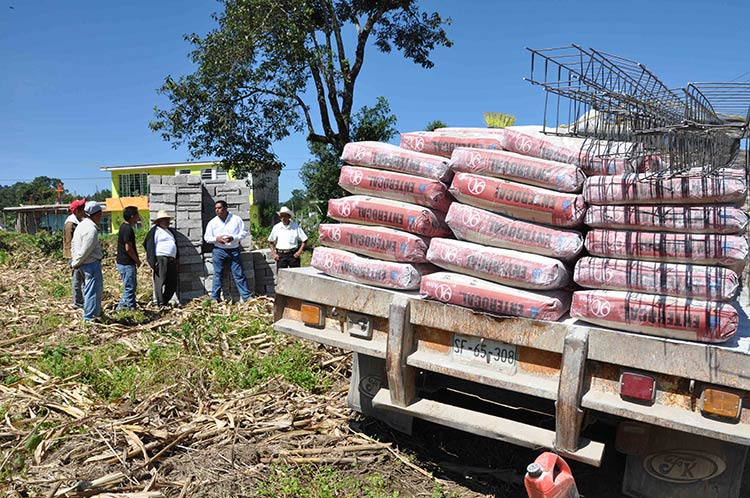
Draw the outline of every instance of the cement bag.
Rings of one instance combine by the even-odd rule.
[[[416,176],[367,168],[348,166],[343,166],[341,172],[338,184],[346,191],[356,194],[368,195],[417,204],[435,209],[443,212],[447,211],[452,201],[447,191],[447,186],[440,181]]]
[[[738,312],[729,304],[640,293],[600,290],[574,291],[570,316],[601,326],[651,335],[713,343],[724,342],[734,335],[738,326]]]
[[[748,218],[744,212],[736,207],[711,205],[701,206],[671,206],[659,205],[657,206],[589,206],[586,213],[585,222],[587,226],[595,228],[628,229],[636,228],[641,231],[660,231],[684,233],[704,233],[731,234],[744,232],[747,226]]]
[[[582,224],[586,209],[583,197],[576,194],[562,193],[509,181],[465,173],[457,173],[452,181],[449,191],[458,201],[519,219],[561,227],[575,227]]]
[[[434,267],[430,265],[424,265],[390,262],[364,258],[343,250],[324,247],[316,247],[313,252],[311,265],[318,270],[327,274],[344,280],[398,290],[414,290],[419,288],[422,275],[434,271]]]
[[[716,301],[731,301],[738,292],[740,283],[738,275],[733,271],[724,267],[603,258],[583,257],[576,263],[574,277],[575,283],[587,288],[609,290],[624,290]]]
[[[570,293],[564,292],[537,293],[513,288],[464,275],[446,272],[440,272],[423,276],[419,292],[422,297],[502,316],[513,316],[529,318],[540,320],[556,321],[569,310]]]
[[[583,194],[587,203],[601,205],[664,204],[732,204],[741,205],[744,201],[747,192],[744,179],[732,175],[722,176],[702,176],[698,175],[664,178],[648,175],[629,174],[618,176],[600,176],[588,178],[584,183]]]
[[[330,199],[328,205],[328,216],[339,221],[370,225],[383,226],[404,230],[408,232],[431,237],[445,237],[451,234],[450,230],[444,221],[444,214],[424,207],[408,203],[358,195],[336,199]]]
[[[542,134],[527,134],[511,128],[505,128],[502,141],[502,149],[531,157],[572,164],[579,166],[587,176],[600,175],[610,175],[621,174],[630,169],[628,162],[621,158],[606,158],[589,156],[578,149],[568,148],[556,145]]]
[[[584,238],[579,231],[559,229],[513,219],[487,211],[467,205],[454,202],[447,213],[445,221],[458,238],[483,245],[517,250],[567,260],[575,258],[582,250],[584,246]]]
[[[337,224],[319,224],[319,241],[323,246],[336,248],[387,261],[423,263],[427,262],[426,254],[428,249],[429,239],[391,228],[341,223]]]
[[[470,135],[458,133],[440,133],[421,131],[401,133],[400,146],[405,149],[450,158],[454,149],[458,147],[464,147],[482,149],[501,150],[502,137],[491,135]]]
[[[526,289],[551,290],[563,288],[570,283],[570,275],[564,264],[553,258],[517,251],[484,246],[468,242],[459,241],[451,239],[433,238],[430,243],[427,258],[431,263],[450,271],[468,275],[502,284]]]
[[[579,168],[574,165],[524,156],[511,152],[504,151],[478,150],[459,147],[454,150],[451,159],[450,166],[456,172],[463,172],[511,180],[526,184],[538,186],[562,192],[579,192],[582,187],[585,177]]]
[[[585,246],[591,255],[606,257],[677,263],[687,263],[714,266],[718,265],[728,267],[740,273],[748,254],[748,243],[744,237],[735,235],[683,234],[660,232],[644,232],[595,229],[588,232],[585,242]]]
[[[389,144],[370,141],[354,142],[346,144],[341,157],[342,161],[348,164],[392,171],[445,181],[449,181],[452,175],[447,159],[428,154],[424,154]]]

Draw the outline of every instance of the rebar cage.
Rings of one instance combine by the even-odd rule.
[[[727,82],[689,83],[685,88],[671,89],[643,64],[622,57],[573,44],[566,47],[531,49],[531,72],[528,81],[545,89],[543,133],[584,138],[581,156],[606,160],[622,159],[630,171],[647,172],[656,175],[673,176],[687,173],[709,175],[727,167],[748,166],[748,156],[737,162],[741,139],[747,139],[750,120],[750,82]]]

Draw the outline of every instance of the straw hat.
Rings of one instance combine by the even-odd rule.
[[[167,219],[172,220],[173,218],[164,210],[159,210],[156,215],[156,216],[153,221],[155,223],[159,220],[163,219]]]
[[[281,207],[277,214],[280,216],[283,214],[287,214],[291,217],[294,217],[294,212],[285,206]]]

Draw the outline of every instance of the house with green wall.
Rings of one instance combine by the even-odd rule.
[[[112,232],[116,232],[123,221],[122,213],[124,208],[131,205],[138,207],[143,223],[147,224],[149,217],[149,207],[148,203],[149,189],[148,176],[153,175],[166,176],[189,175],[200,176],[203,182],[213,182],[217,183],[237,179],[233,171],[224,169],[219,161],[171,163],[115,166],[102,166],[99,170],[111,173],[111,187],[112,197],[107,199],[106,210],[110,215]],[[250,224],[261,224],[260,213],[261,206],[268,204],[278,205],[278,173],[267,173],[248,177],[249,183],[258,187],[251,187],[250,198],[251,209]]]

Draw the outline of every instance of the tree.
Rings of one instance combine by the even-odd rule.
[[[106,199],[111,197],[111,189],[99,189],[92,194],[88,196],[86,196],[87,200],[94,200],[100,202],[106,201]]]
[[[29,205],[40,205],[55,204],[57,201],[57,185],[61,183],[60,178],[52,178],[44,176],[34,178],[31,182],[16,182],[15,184],[6,186],[0,186],[0,208],[18,206],[22,204]],[[74,197],[65,189],[62,194],[62,201],[65,203],[69,202]]]
[[[316,158],[303,164],[301,170],[300,175],[307,189],[308,200],[326,200],[343,196],[344,192],[338,185],[341,164],[340,157],[342,153],[330,144],[313,143],[308,147]],[[396,117],[391,114],[390,107],[387,100],[381,96],[374,107],[365,106],[352,118],[351,133],[352,141],[376,141],[387,142],[398,132],[395,128]]]
[[[434,120],[430,122],[424,127],[425,131],[433,131],[436,129],[440,128],[444,128],[448,126],[447,124],[440,120]]]
[[[221,158],[225,166],[243,176],[247,172],[280,167],[271,145],[293,133],[306,131],[309,144],[319,160],[340,152],[352,136],[355,86],[363,66],[367,47],[373,44],[382,52],[391,52],[394,47],[408,59],[426,68],[434,66],[429,56],[436,46],[452,46],[442,26],[451,23],[436,13],[421,12],[416,0],[222,0],[224,11],[213,15],[219,26],[204,37],[193,34],[185,37],[196,47],[190,56],[198,68],[194,73],[177,79],[168,76],[159,91],[170,99],[170,109],[155,108],[155,119],[149,126],[175,147],[186,145],[193,157],[213,156]]]

